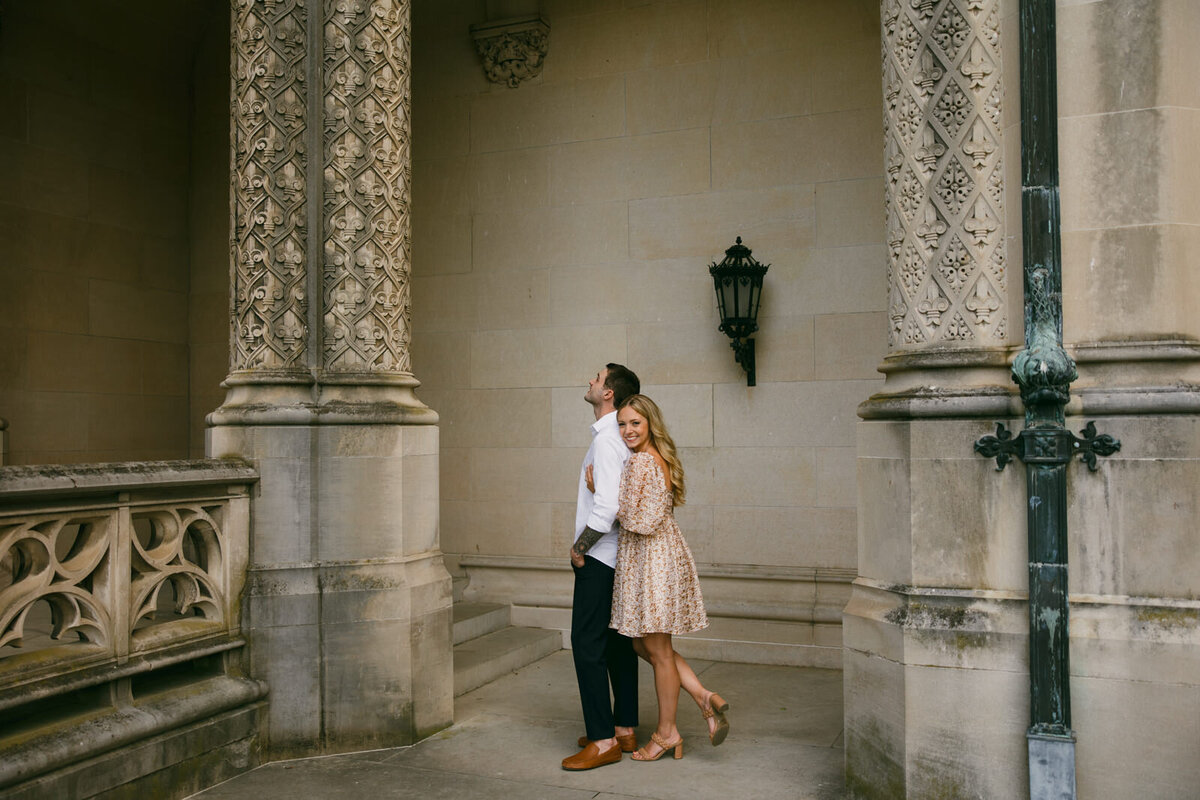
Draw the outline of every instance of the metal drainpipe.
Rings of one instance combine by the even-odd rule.
[[[1025,406],[1025,429],[1015,437],[998,423],[996,436],[985,436],[974,444],[977,452],[996,459],[999,470],[1015,455],[1025,463],[1027,483],[1030,689],[1031,724],[1027,732],[1030,800],[1073,800],[1075,796],[1075,736],[1071,729],[1069,678],[1066,466],[1077,452],[1094,472],[1097,455],[1108,455],[1120,448],[1120,442],[1107,435],[1098,435],[1090,422],[1079,439],[1066,430],[1064,413],[1071,381],[1078,377],[1074,362],[1062,347],[1061,269],[1054,0],[1022,0],[1020,7],[1020,54],[1023,242],[1026,346],[1015,358],[1012,371]]]

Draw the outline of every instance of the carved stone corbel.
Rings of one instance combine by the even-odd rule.
[[[549,25],[538,16],[534,15],[472,25],[470,30],[483,64],[485,73],[491,82],[505,84],[515,89],[521,82],[539,76],[548,48]]]

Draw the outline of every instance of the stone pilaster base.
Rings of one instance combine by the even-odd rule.
[[[1015,461],[1003,470],[973,452],[973,442],[1001,421],[1019,431],[1021,419],[925,419],[868,420],[859,424],[859,573],[844,615],[845,752],[848,787],[855,798],[985,797],[994,800],[1029,797],[1029,702],[1025,466]],[[1079,797],[1185,797],[1200,781],[1200,762],[1193,758],[1200,710],[1200,601],[1196,601],[1200,554],[1200,417],[1181,413],[1125,415],[1068,416],[1067,427],[1078,433],[1089,421],[1122,441],[1122,451],[1101,460],[1095,473],[1076,459],[1068,474],[1071,703]]]
[[[216,457],[237,454],[253,462],[262,475],[252,502],[251,551],[243,630],[249,641],[250,674],[269,683],[268,746],[271,759],[408,745],[452,722],[453,700],[451,581],[437,544],[438,499],[437,428],[431,425],[369,424],[341,425],[282,425],[219,425],[209,430],[208,451]]]

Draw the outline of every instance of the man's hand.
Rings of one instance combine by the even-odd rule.
[[[583,556],[572,549],[570,552],[570,559],[573,566],[579,568],[583,567],[585,562]]]
[[[585,467],[585,484],[588,490],[594,494],[595,490],[593,475],[593,466],[590,464]]]

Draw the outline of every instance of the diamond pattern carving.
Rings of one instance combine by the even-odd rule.
[[[969,38],[971,29],[969,24],[957,7],[952,3],[947,5],[935,26],[931,37],[938,46],[951,62],[955,62],[960,50]]]
[[[962,151],[971,158],[973,167],[977,170],[983,170],[992,153],[996,151],[997,147],[995,142],[982,118],[977,118],[971,130],[970,138],[963,144]]]
[[[974,102],[956,82],[950,82],[939,96],[933,113],[935,118],[940,122],[950,138],[956,138],[960,128],[970,116],[974,106]]]
[[[998,0],[884,0],[882,20],[885,130],[889,131],[886,155],[889,271],[889,347],[895,351],[945,343],[968,347],[1006,343],[1007,294],[1002,230],[1004,195],[1000,118],[1002,90]]]
[[[894,127],[900,134],[905,144],[912,144],[916,138],[918,132],[923,126],[924,110],[922,104],[907,90],[902,88],[896,107],[896,113],[893,119]]]
[[[953,293],[958,294],[966,283],[977,271],[974,259],[969,248],[965,246],[959,237],[955,234],[947,247],[938,263],[938,271],[942,276],[947,286]]]
[[[922,37],[910,18],[901,11],[895,27],[894,44],[892,50],[899,62],[902,72],[909,72],[919,52]]]
[[[904,247],[904,255],[900,272],[902,285],[908,297],[917,297],[918,288],[923,282],[927,273],[927,263],[922,252],[917,248],[910,244]]]
[[[974,316],[975,324],[981,327],[989,325],[993,314],[1001,308],[1001,302],[995,293],[986,277],[981,275],[976,283],[973,291],[964,304],[965,308]]]
[[[924,185],[909,165],[905,164],[901,169],[901,192],[897,200],[900,209],[905,219],[910,221],[915,217],[918,210],[923,204],[924,198]]]
[[[945,339],[953,341],[964,341],[973,340],[975,337],[973,329],[959,313],[955,313],[953,317],[947,325],[944,334]]]
[[[935,87],[946,73],[931,50],[927,48],[921,51],[920,68],[913,75],[913,83],[922,98],[927,98],[934,93]]]
[[[959,67],[962,74],[968,78],[969,87],[973,89],[981,89],[985,88],[987,77],[996,70],[981,42],[977,39],[972,45],[969,58]]]
[[[968,200],[975,187],[975,183],[970,172],[955,158],[949,158],[937,184],[937,193],[948,213],[952,217],[958,216],[962,208]]]

